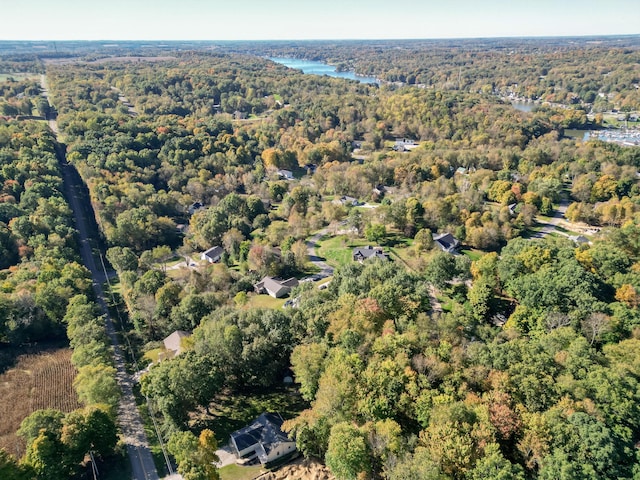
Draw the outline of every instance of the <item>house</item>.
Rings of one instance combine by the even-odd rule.
[[[206,261],[210,263],[215,263],[219,262],[224,252],[223,248],[219,246],[215,246],[201,253],[201,260]]]
[[[166,350],[173,353],[173,356],[177,356],[183,351],[182,344],[183,339],[191,336],[190,332],[180,330],[176,330],[163,340],[163,343]]]
[[[296,278],[290,278],[286,280],[266,276],[259,282],[254,285],[255,292],[259,294],[267,294],[275,298],[280,298],[290,293],[292,288],[296,287],[300,284]]]
[[[378,184],[372,190],[374,194],[380,196],[384,195],[386,191],[386,187],[384,185],[380,184]]]
[[[187,211],[189,215],[192,215],[198,211],[204,208],[204,206],[201,202],[197,201],[187,207]]]
[[[278,414],[270,413],[263,413],[258,417],[249,425],[232,433],[230,443],[231,448],[238,458],[238,463],[245,463],[256,458],[264,465],[272,463],[288,455],[293,455],[296,451],[296,446],[295,441],[291,440],[286,434],[282,432],[281,427],[284,421]]]
[[[586,237],[582,235],[578,235],[574,236],[569,236],[568,239],[577,244],[587,244],[589,243],[589,239]]]
[[[361,201],[360,203],[356,198],[349,196],[343,196],[339,198],[334,200],[333,199],[333,203],[337,205],[348,206],[356,206],[361,205]]]
[[[353,260],[356,261],[362,262],[367,259],[376,258],[385,261],[389,260],[388,256],[381,247],[365,246],[367,247],[358,247],[353,249],[352,256]]]
[[[416,148],[419,146],[414,140],[405,138],[396,138],[395,143],[393,147],[393,150],[401,152],[408,151]]]
[[[355,149],[361,149],[363,146],[364,141],[362,140],[356,140],[352,141],[352,148]]]
[[[445,252],[452,253],[459,247],[460,243],[452,234],[448,233],[443,233],[445,234],[436,235],[433,239],[436,244]]]
[[[277,171],[277,173],[278,175],[286,180],[294,180],[293,172],[289,170],[281,169]]]

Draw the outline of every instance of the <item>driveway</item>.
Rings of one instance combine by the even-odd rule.
[[[322,237],[328,234],[328,229],[326,228],[320,230],[308,239],[306,243],[309,259],[314,265],[320,269],[320,278],[325,278],[333,275],[334,268],[327,264],[322,258],[317,255],[316,250],[318,243]]]

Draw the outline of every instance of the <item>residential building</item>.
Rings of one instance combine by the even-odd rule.
[[[367,259],[376,258],[385,261],[389,260],[388,256],[381,247],[365,246],[367,247],[358,247],[353,249],[352,256],[353,260],[356,261],[362,262]]]
[[[238,463],[245,463],[257,458],[262,465],[272,463],[296,452],[296,446],[295,442],[282,432],[281,427],[284,421],[280,415],[273,413],[263,413],[258,417],[249,425],[232,433],[230,444],[238,459]]]
[[[163,340],[164,346],[167,352],[171,353],[175,356],[179,355],[183,350],[183,339],[188,338],[192,334],[186,331],[180,330],[176,330]]]
[[[460,243],[451,233],[445,233],[434,236],[433,240],[438,247],[445,252],[454,253],[460,245]]]
[[[265,277],[259,282],[254,285],[255,292],[259,294],[267,294],[275,298],[280,298],[290,293],[293,288],[299,285],[299,281],[295,278],[290,278],[286,280],[267,276]]]
[[[201,260],[206,261],[210,263],[215,263],[219,262],[224,252],[223,248],[219,246],[215,246],[201,253]]]

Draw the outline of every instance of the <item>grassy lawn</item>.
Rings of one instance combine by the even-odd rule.
[[[406,265],[410,265],[416,258],[414,254],[412,253],[408,247],[393,247],[388,249],[392,252],[391,253],[398,257],[399,260]]]
[[[267,471],[261,465],[251,466],[240,466],[233,464],[219,469],[220,480],[252,480],[259,475]]]
[[[345,235],[340,235],[335,237],[326,237],[320,240],[318,247],[316,251],[319,256],[325,258],[327,263],[333,266],[342,266],[352,262],[352,250],[354,247],[365,246],[371,244],[365,239],[358,239],[352,240]]]
[[[210,405],[209,410],[214,416],[201,417],[198,421],[198,428],[210,428],[215,434],[220,446],[227,444],[231,433],[245,426],[261,414],[267,412],[279,413],[285,420],[295,417],[303,410],[310,406],[297,393],[294,389],[283,388],[266,392],[255,392],[243,394],[219,394]]]
[[[250,293],[248,296],[248,301],[243,308],[247,309],[256,308],[260,308],[277,309],[282,308],[284,304],[288,298],[274,298],[269,295],[261,294],[254,294]]]
[[[148,359],[153,363],[157,362],[159,358],[159,355],[165,350],[162,348],[158,348],[145,352],[144,357]]]
[[[465,249],[461,250],[461,253],[469,257],[472,261],[476,261],[483,256],[486,252],[476,249],[472,248],[468,248],[470,249]]]

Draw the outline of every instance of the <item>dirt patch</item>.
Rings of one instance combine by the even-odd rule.
[[[318,461],[313,459],[299,459],[292,463],[286,465],[275,471],[267,473],[257,478],[260,480],[335,480],[335,478],[328,469],[328,468]]]

